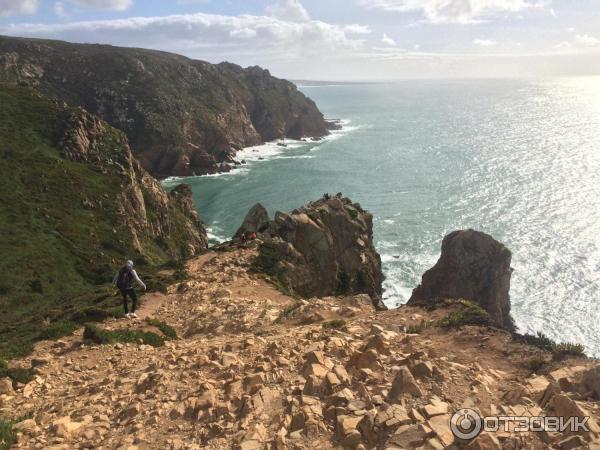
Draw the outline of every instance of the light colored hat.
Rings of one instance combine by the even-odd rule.
[[[126,263],[127,266],[129,267],[133,267],[134,265],[134,264],[132,260],[128,260]]]

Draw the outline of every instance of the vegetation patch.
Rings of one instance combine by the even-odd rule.
[[[537,332],[535,335],[527,334],[522,335],[520,334],[513,334],[513,339],[518,342],[537,347],[545,351],[552,353],[554,359],[559,359],[570,356],[586,357],[584,345],[576,343],[566,342],[558,343],[553,340],[541,332]]]
[[[163,335],[169,339],[178,339],[177,333],[175,328],[164,322],[156,319],[148,318],[145,320],[148,324],[157,328],[161,331]]]
[[[85,324],[83,339],[88,339],[98,344],[111,344],[119,342],[122,343],[136,343],[154,346],[157,347],[163,346],[165,342],[164,338],[155,333],[146,331],[126,329],[112,330],[104,330],[93,324]]]
[[[530,370],[534,373],[539,373],[546,365],[550,361],[542,354],[537,354],[526,360],[524,364],[526,368]]]
[[[16,442],[16,434],[13,428],[15,424],[11,421],[7,421],[0,418],[0,450],[9,450]]]
[[[158,242],[151,236],[139,235],[146,253],[141,255],[133,246],[129,230],[120,224],[117,198],[121,190],[122,176],[116,167],[73,161],[65,158],[59,144],[76,111],[71,108],[44,98],[29,88],[0,83],[0,221],[0,246],[3,250],[0,268],[0,358],[11,359],[29,354],[37,340],[58,338],[71,333],[76,325],[99,321],[121,314],[121,298],[110,284],[117,269],[114,261],[134,260],[139,273],[150,291],[165,292],[169,284],[185,275],[185,267],[176,257],[181,252],[184,219],[176,208],[172,208],[173,239],[168,242]],[[98,142],[100,151],[115,161],[126,153],[124,134],[108,126]],[[161,264],[171,264],[175,274],[168,276],[160,273]]]
[[[251,264],[251,271],[257,274],[265,275],[267,280],[273,283],[278,290],[285,295],[295,298],[299,297],[288,284],[285,278],[285,274],[281,264],[282,259],[281,252],[273,242],[262,242],[258,249],[258,254]]]
[[[0,378],[5,378],[7,377],[18,383],[26,384],[33,380],[34,372],[33,374],[33,369],[29,368],[28,369],[20,368],[10,368],[6,361],[0,359]]]
[[[476,303],[468,300],[461,299],[456,301],[452,301],[451,304],[458,307],[456,310],[452,311],[444,318],[438,321],[437,325],[444,328],[455,328],[467,325],[490,326],[491,320],[489,313]]]
[[[74,331],[79,328],[79,324],[71,321],[59,320],[47,325],[40,333],[37,337],[37,340],[56,340],[66,336],[72,335]]]

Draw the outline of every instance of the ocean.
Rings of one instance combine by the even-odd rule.
[[[511,293],[512,313],[520,332],[541,332],[558,341],[583,343],[589,355],[600,356],[600,219],[600,78],[568,78],[543,80],[461,80],[300,86],[328,118],[342,119],[344,127],[321,142],[285,141],[287,148],[271,143],[242,151],[238,156],[248,164],[229,174],[165,181],[166,188],[182,181],[191,185],[199,212],[208,225],[212,240],[223,240],[233,235],[249,208],[259,201],[273,214],[276,210],[288,211],[326,193],[342,192],[374,214],[374,236],[386,275],[384,300],[390,308],[405,303],[422,275],[439,258],[441,239],[452,230],[470,228],[488,232],[513,252]]]

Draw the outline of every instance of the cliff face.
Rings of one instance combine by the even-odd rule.
[[[202,252],[207,246],[206,231],[193,206],[189,188],[181,187],[168,194],[155,179],[142,168],[132,155],[125,135],[86,111],[54,103],[28,88],[0,83],[0,249],[0,310],[5,311],[0,318],[0,355],[10,345],[38,332],[43,321],[53,317],[83,319],[88,316],[72,309],[77,304],[83,309],[93,309],[91,315],[103,314],[117,306],[110,293],[98,293],[99,285],[110,283],[115,270],[127,259],[134,259],[140,267],[142,276],[148,276],[151,269]],[[16,344],[12,351],[20,352]]]
[[[510,313],[510,299],[509,295],[511,272],[511,252],[501,243],[484,233],[472,230],[459,230],[451,233],[444,238],[442,244],[441,255],[437,263],[423,275],[421,284],[414,289],[408,304],[434,303],[444,299],[466,299],[476,302],[487,311],[495,324],[512,330],[514,326]]]
[[[380,257],[373,245],[372,226],[372,215],[350,200],[339,195],[335,197],[325,197],[293,211],[289,214],[278,212],[263,235],[265,241],[262,245],[257,263],[277,278],[279,282],[303,297],[322,296],[340,294],[368,294],[378,309],[386,309],[381,300],[383,276]]]
[[[186,185],[181,185],[168,194],[157,181],[142,168],[130,151],[126,136],[83,109],[73,111],[67,121],[65,133],[59,144],[63,156],[71,161],[87,164],[107,175],[117,175],[120,179],[119,191],[112,201],[117,212],[117,221],[115,225],[124,229],[136,252],[144,254],[148,241],[160,242],[167,254],[172,258],[189,257],[208,247],[206,232],[193,204],[191,189]],[[94,199],[85,199],[85,206],[90,209],[95,208]]]
[[[58,341],[39,343],[31,357],[9,363],[15,368],[34,371],[35,376],[18,384],[0,374],[0,416],[7,422],[15,420],[15,449],[129,448],[154,449],[254,450],[258,449],[421,450],[595,450],[600,449],[598,395],[600,391],[600,366],[598,361],[564,356],[555,361],[550,352],[513,340],[506,330],[470,325],[457,328],[438,325],[457,311],[443,307],[433,310],[405,305],[395,310],[375,312],[366,295],[303,299],[288,297],[248,269],[256,255],[255,248],[234,248],[229,251],[210,252],[187,262],[189,278],[169,287],[167,295],[148,294],[138,313],[143,320],[109,319],[93,332],[77,332]],[[524,415],[530,417],[562,417],[565,423],[588,423],[578,431],[520,431],[500,417]],[[499,417],[499,431],[483,433],[466,441],[454,436],[452,430],[471,433],[474,421],[463,423],[465,408],[482,417]],[[136,336],[134,340],[117,342],[119,336]]]
[[[127,134],[133,152],[144,168],[157,177],[214,173],[229,169],[237,149],[279,138],[321,137],[326,135],[328,125],[314,103],[297,90],[292,83],[272,77],[269,72],[258,67],[244,68],[228,63],[215,65],[164,52],[99,45],[85,45],[54,41],[0,37],[0,80],[29,85],[46,95],[86,109]]]

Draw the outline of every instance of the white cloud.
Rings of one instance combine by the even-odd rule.
[[[384,33],[382,38],[381,41],[384,45],[391,46],[396,46],[396,44],[395,40],[390,37],[386,34]]]
[[[266,10],[267,15],[283,20],[296,21],[306,21],[310,19],[309,15],[307,11],[300,2],[299,0],[280,0],[275,3],[267,7]]]
[[[97,9],[111,10],[120,11],[124,11],[130,8],[133,4],[133,0],[71,0],[75,3],[81,6],[89,7]]]
[[[580,53],[584,52],[585,53],[590,51],[595,52],[600,45],[600,39],[596,37],[585,34],[578,34],[570,41],[563,41],[555,45],[553,48],[561,52]]]
[[[235,29],[230,31],[229,35],[233,38],[246,39],[250,39],[256,37],[257,33],[256,30],[249,28],[242,28],[240,29]]]
[[[473,23],[503,14],[514,13],[533,8],[547,8],[551,0],[356,0],[358,4],[369,8],[389,11],[421,13],[427,21],[434,23],[453,23],[464,24]]]
[[[350,24],[352,25],[348,25],[344,26],[344,31],[345,31],[350,34],[363,34],[363,35],[371,33],[371,29],[367,26],[355,24]]]
[[[482,47],[492,47],[497,45],[497,42],[492,40],[484,39],[475,39],[473,42],[474,45]]]
[[[575,39],[577,44],[584,47],[595,47],[600,45],[600,39],[596,38],[596,37],[585,34],[583,35],[576,35]]]
[[[367,32],[367,27],[335,25],[319,21],[286,21],[274,17],[249,15],[229,16],[199,13],[156,17],[134,17],[110,20],[44,24],[14,24],[0,29],[0,34],[54,38],[77,42],[102,42],[117,45],[144,47],[182,53],[189,56],[214,61],[230,60],[247,65],[262,64],[268,66],[274,61],[310,61],[316,57],[339,58],[346,56],[365,46],[362,34]]]
[[[20,14],[36,14],[38,7],[38,0],[0,0],[0,17],[2,17]]]
[[[67,17],[68,15],[65,11],[65,7],[63,2],[62,1],[58,1],[54,3],[53,10],[55,14],[59,17]]]
[[[573,45],[569,42],[567,41],[563,41],[553,47],[556,48],[554,49],[561,51],[565,51],[573,49]]]

